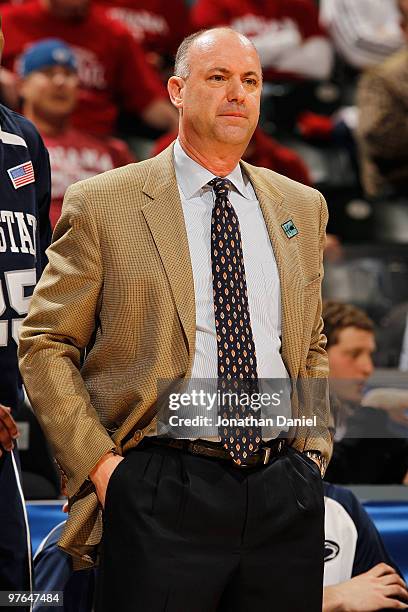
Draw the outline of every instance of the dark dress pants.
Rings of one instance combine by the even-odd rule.
[[[319,471],[314,462],[290,448],[267,465],[254,468],[237,468],[226,462],[198,456],[145,442],[143,446],[131,451],[115,470],[109,482],[106,499],[100,571],[97,587],[96,612],[253,612],[257,610],[276,612],[322,612],[324,531],[324,508],[322,484]]]

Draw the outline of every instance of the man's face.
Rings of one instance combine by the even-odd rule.
[[[341,330],[338,335],[338,339],[337,343],[329,347],[327,351],[329,360],[330,374],[331,381],[335,390],[341,399],[351,401],[356,403],[360,403],[364,386],[366,382],[373,370],[372,356],[375,350],[375,341],[373,332],[353,327],[348,327]]]
[[[194,42],[189,52],[190,75],[183,83],[181,91],[181,118],[180,129],[189,140],[193,139],[205,146],[205,143],[238,145],[242,145],[244,151],[258,122],[262,83],[261,68],[256,51],[248,42],[235,33],[223,30],[218,30],[203,35]]]
[[[76,72],[69,68],[57,65],[30,73],[24,80],[21,89],[21,94],[24,100],[24,104],[29,106],[34,114],[50,120],[57,120],[64,119],[72,113],[76,105],[78,88],[78,78]]]

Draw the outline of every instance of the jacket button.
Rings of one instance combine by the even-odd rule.
[[[141,430],[136,430],[133,436],[133,437],[135,441],[139,441],[142,438],[143,434]]]

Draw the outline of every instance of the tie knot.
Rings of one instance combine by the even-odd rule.
[[[213,188],[216,197],[220,197],[222,196],[227,197],[231,188],[231,184],[230,180],[224,178],[218,177],[213,178],[208,184]]]

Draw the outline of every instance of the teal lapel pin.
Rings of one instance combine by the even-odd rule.
[[[282,224],[281,226],[283,229],[286,235],[289,239],[295,237],[299,232],[291,218],[289,220]]]

